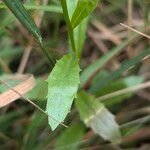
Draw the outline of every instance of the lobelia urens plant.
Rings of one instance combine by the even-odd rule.
[[[49,61],[52,70],[47,80],[46,89],[48,89],[46,98],[47,100],[46,108],[46,112],[48,116],[48,122],[52,130],[55,130],[60,123],[64,121],[65,118],[70,111],[73,101],[75,98],[75,106],[79,113],[81,118],[88,127],[92,128],[94,132],[98,134],[104,138],[113,142],[118,142],[121,140],[121,136],[119,126],[115,120],[114,115],[109,112],[101,102],[97,101],[93,94],[96,94],[98,88],[91,89],[86,92],[82,90],[84,86],[93,74],[95,72],[101,68],[106,62],[119,52],[129,43],[126,41],[116,49],[113,50],[105,56],[99,59],[96,63],[91,65],[80,74],[80,69],[79,65],[81,57],[83,46],[85,40],[86,30],[88,22],[89,16],[96,7],[99,1],[100,0],[60,0],[60,5],[61,3],[64,18],[68,29],[69,41],[69,50],[68,54],[63,56],[60,60],[56,61],[53,59],[43,44],[41,33],[36,25],[24,7],[20,0],[2,0],[6,5],[12,12],[22,24],[34,37],[39,45],[46,55]],[[131,59],[131,60],[124,63],[119,69],[115,71],[109,77],[109,75],[103,78],[98,85],[102,88],[107,85],[110,81],[119,77],[122,73],[141,61],[145,57],[150,53],[150,50],[145,50],[135,58]],[[138,35],[133,35],[130,39],[134,39]]]

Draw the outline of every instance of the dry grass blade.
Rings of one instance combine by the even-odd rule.
[[[17,79],[21,80],[22,82],[18,85],[15,87],[13,88],[16,90],[22,95],[26,94],[29,91],[34,87],[35,83],[34,77],[31,75],[19,75],[15,76],[11,76],[7,78],[9,79],[10,77],[12,80]],[[5,106],[13,102],[19,98],[20,98],[20,95],[16,94],[13,90],[9,90],[1,94],[0,95],[0,108]],[[0,83],[1,82],[4,80],[0,79]]]
[[[22,86],[22,87],[20,86],[16,88],[11,87],[11,85],[10,85],[5,81],[2,79],[0,79],[1,84],[2,83],[10,89],[11,89],[11,90],[7,92],[11,92],[7,94],[3,93],[6,95],[0,95],[0,103],[3,99],[3,103],[0,104],[1,107],[6,105],[6,103],[7,101],[7,104],[13,101],[8,100],[11,99],[13,93],[15,99],[16,96],[16,99],[20,98],[20,97],[25,100],[27,101],[39,110],[45,114],[50,118],[58,123],[63,126],[67,128],[68,127],[64,124],[60,122],[54,118],[50,116],[42,109],[37,105],[34,103],[32,101],[21,94],[20,91],[24,91],[24,88],[26,87]],[[31,79],[33,79],[32,77],[29,81],[28,79],[28,83],[30,81],[31,83]],[[5,101],[6,99],[6,102]]]
[[[119,24],[123,26],[124,26],[124,27],[129,29],[147,38],[150,39],[150,36],[139,31],[128,26],[122,23]]]
[[[103,24],[101,22],[95,21],[94,20],[93,25],[100,31],[102,31],[107,38],[111,40],[109,41],[111,41],[115,44],[117,45],[121,43],[120,38],[107,27]]]
[[[128,26],[132,26],[133,14],[133,0],[128,0],[128,19],[127,17]],[[134,49],[133,51],[132,46],[128,45],[130,46],[128,46],[126,52],[127,50],[127,54],[129,58],[133,58],[131,57],[134,56]],[[131,34],[132,31],[129,29],[128,30],[128,40],[130,38]]]
[[[123,94],[130,93],[128,92],[133,92],[143,89],[150,87],[150,81],[144,83],[137,85],[139,86],[134,86],[129,88],[125,88],[125,89],[114,92],[100,97],[96,99],[102,101],[107,99],[122,95]]]
[[[27,46],[25,50],[20,64],[17,72],[20,74],[22,74],[24,71],[29,58],[32,48],[32,46],[30,45],[28,46]]]

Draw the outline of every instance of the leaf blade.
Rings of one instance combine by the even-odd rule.
[[[60,122],[64,121],[64,120],[66,116],[70,110],[73,100],[76,96],[77,91],[79,82],[79,73],[80,69],[78,64],[78,60],[75,56],[74,54],[70,54],[66,55],[56,63],[56,65],[50,75],[47,81],[48,81],[48,93],[47,97],[48,99],[47,103],[46,112],[51,116]],[[59,123],[49,118],[49,123],[53,131],[59,124]]]
[[[137,37],[138,36],[137,34],[133,34],[130,38],[129,40],[126,40],[116,47],[114,48],[107,54],[103,56],[94,63],[87,67],[81,74],[80,81],[81,81],[80,88],[84,87],[84,86],[88,80],[92,77],[94,73],[98,71],[111,59],[123,50],[123,48],[125,48],[129,43],[130,42],[134,41]]]
[[[16,17],[29,32],[36,38],[38,42],[42,43],[42,39],[40,31],[29,14],[28,13],[21,2],[18,0],[3,0],[3,1],[5,4]]]
[[[97,134],[105,139],[106,139],[114,143],[120,142],[121,140],[121,134],[119,128],[119,126],[115,120],[115,116],[105,108],[105,106],[101,103],[95,100],[95,98],[91,95],[83,91],[82,91],[78,94],[78,98],[76,101],[76,105],[78,112],[79,110],[80,116],[81,118],[88,127],[92,128],[93,131]]]
[[[146,49],[142,51],[139,55],[135,57],[130,60],[128,60],[123,63],[122,64],[120,68],[113,72],[108,76],[104,78],[99,82],[98,83],[98,84],[93,87],[92,93],[94,94],[98,92],[98,90],[99,90],[104,87],[110,82],[115,79],[121,76],[122,73],[128,70],[134,66],[142,61],[145,57],[149,57],[150,55],[150,49]]]
[[[72,27],[74,28],[78,25],[79,25],[80,22],[86,17],[95,9],[97,5],[99,0],[79,0],[76,8],[73,14],[71,21]]]

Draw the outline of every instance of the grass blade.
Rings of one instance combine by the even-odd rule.
[[[3,1],[5,4],[17,18],[22,24],[29,32],[30,33],[35,37],[35,40],[36,38],[38,42],[42,43],[42,39],[40,31],[29,14],[28,13],[21,2],[18,0],[3,0]]]
[[[82,72],[80,80],[81,80],[80,88],[81,86],[82,88],[91,77],[92,75],[100,69],[112,58],[123,50],[123,48],[124,48],[131,42],[137,38],[137,34],[133,34],[129,40],[128,39],[123,42],[118,46],[112,49],[110,52],[103,56],[97,61],[93,64],[91,65]]]
[[[97,93],[98,91],[99,90],[105,86],[113,80],[121,76],[122,73],[128,70],[132,67],[136,65],[136,64],[141,62],[144,58],[150,56],[150,49],[145,49],[145,50],[141,52],[138,56],[135,57],[130,60],[125,61],[118,70],[115,71],[107,77],[103,78],[96,86],[95,84],[95,88],[94,86],[91,92],[93,93]]]
[[[26,10],[37,10],[47,12],[63,13],[62,12],[62,10],[60,6],[56,6],[54,5],[50,6],[40,5],[33,5],[25,4],[24,6]],[[0,3],[0,9],[5,9],[8,7],[5,5]]]

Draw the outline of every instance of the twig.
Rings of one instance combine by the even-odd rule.
[[[105,35],[106,35],[109,40],[110,38],[110,42],[111,41],[115,44],[117,45],[120,44],[121,41],[120,40],[118,36],[114,33],[112,33],[114,32],[110,30],[110,29],[100,22],[96,21],[94,21],[93,24],[98,30],[103,32],[104,34]]]
[[[128,26],[122,23],[119,24],[123,26],[124,26],[124,27],[129,29],[147,38],[150,39],[150,36],[139,31]]]
[[[137,119],[129,122],[121,125],[120,128],[122,129],[128,127],[132,125],[134,125],[139,124],[137,125],[142,124],[150,120],[150,115],[149,115],[147,116],[146,116],[142,118]]]
[[[57,122],[58,123],[66,128],[68,127],[64,124],[60,122],[51,116],[49,115],[42,109],[40,107],[34,103],[32,101],[21,94],[7,83],[7,82],[1,79],[0,78],[0,82],[7,86],[8,88],[12,90],[17,94],[23,99],[27,101],[32,105],[45,114],[50,118]]]
[[[30,55],[32,48],[32,46],[30,45],[28,46],[27,46],[22,57],[22,59],[17,72],[18,74],[22,74],[24,72],[26,65],[28,61],[28,59]]]
[[[126,88],[122,90],[117,90],[119,91],[113,92],[111,93],[100,97],[95,100],[97,100],[101,101],[111,98],[122,95],[123,94],[130,93],[128,92],[133,92],[143,89],[150,87],[150,81],[143,83],[136,86],[131,86],[133,87]]]
[[[133,0],[128,0],[128,18],[127,23],[128,21],[128,26],[132,26],[133,14]],[[132,58],[135,54],[134,55],[134,51],[131,46],[130,44],[127,48],[127,54],[129,58]],[[131,31],[129,28],[128,30],[128,39],[129,39],[131,35]]]

